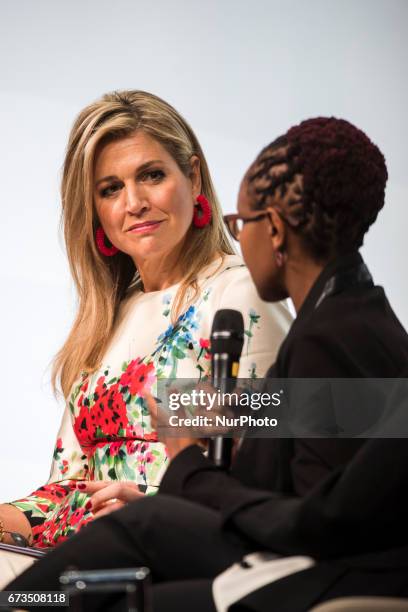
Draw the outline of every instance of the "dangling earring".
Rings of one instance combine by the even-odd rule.
[[[95,236],[97,247],[100,253],[108,257],[116,255],[120,250],[112,244],[111,247],[108,247],[105,242],[106,238],[106,235],[101,225],[96,231]]]
[[[209,224],[211,220],[212,216],[212,211],[211,206],[207,199],[204,195],[200,194],[196,199],[197,204],[194,205],[194,211],[193,222],[194,226],[198,228],[202,228]]]
[[[275,261],[278,268],[281,268],[286,260],[286,254],[279,250],[276,250],[274,254],[275,256]]]

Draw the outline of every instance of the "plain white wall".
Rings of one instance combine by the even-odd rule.
[[[366,131],[386,155],[390,176],[385,207],[367,239],[363,252],[377,282],[384,285],[400,320],[408,326],[408,299],[406,273],[406,254],[408,174],[406,170],[408,92],[406,74],[408,55],[407,30],[408,4],[406,0],[221,0],[157,0],[153,3],[136,0],[3,0],[0,5],[1,236],[0,245],[2,297],[0,303],[2,393],[1,398],[0,499],[9,500],[26,494],[46,480],[62,407],[51,395],[48,365],[68,332],[76,303],[58,230],[60,170],[69,129],[79,109],[108,90],[133,87],[154,92],[173,104],[190,121],[204,148],[225,211],[233,211],[240,178],[261,147],[302,119],[319,115],[332,115],[347,118]]]

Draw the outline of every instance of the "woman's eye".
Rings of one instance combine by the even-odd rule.
[[[112,184],[107,187],[103,188],[100,192],[100,196],[105,198],[111,196],[115,193],[121,188],[121,184]]]
[[[150,170],[143,175],[142,180],[150,180],[157,183],[163,179],[165,175],[163,171],[161,170]]]

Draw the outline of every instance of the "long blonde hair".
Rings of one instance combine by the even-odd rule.
[[[131,257],[122,252],[108,259],[100,254],[95,243],[95,231],[99,224],[93,200],[94,167],[97,154],[103,144],[112,139],[120,139],[140,130],[157,140],[171,155],[186,176],[191,174],[191,155],[199,156],[201,172],[201,191],[211,203],[213,213],[212,222],[203,229],[191,228],[180,263],[183,279],[176,296],[172,314],[173,322],[180,313],[189,289],[193,289],[189,299],[194,300],[197,294],[197,273],[218,255],[234,253],[224,228],[221,210],[202,149],[192,129],[174,108],[158,97],[147,92],[130,90],[110,93],[85,108],[76,119],[70,135],[64,164],[61,189],[62,197],[62,220],[69,264],[78,293],[79,302],[77,316],[66,341],[54,359],[52,373],[52,382],[55,390],[58,381],[66,398],[74,382],[82,371],[92,372],[98,368],[112,335],[119,304],[129,292],[140,288],[140,277]]]

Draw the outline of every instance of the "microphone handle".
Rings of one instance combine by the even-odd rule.
[[[231,465],[232,456],[233,438],[225,438],[221,436],[216,436],[209,439],[208,446],[208,456],[217,468],[228,470]]]
[[[238,369],[238,363],[239,359],[227,353],[217,353],[212,356],[212,375],[211,379],[212,385],[215,389],[223,394],[232,392],[235,387],[235,382]],[[222,469],[229,469],[231,464],[233,441],[232,437],[227,438],[222,436],[216,436],[209,439],[208,456],[216,466]]]

